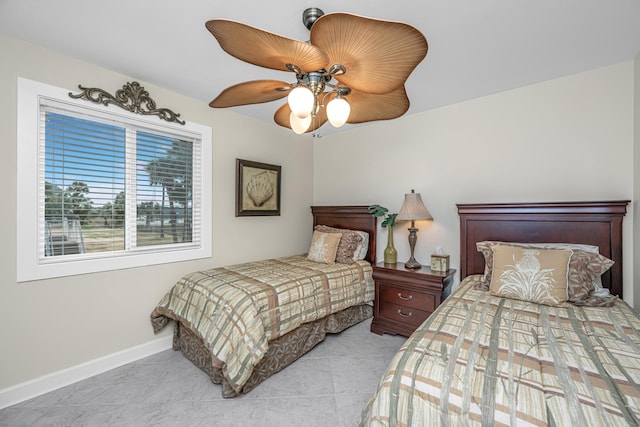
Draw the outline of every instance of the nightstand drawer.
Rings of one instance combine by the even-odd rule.
[[[431,312],[396,304],[389,303],[381,304],[380,311],[380,316],[387,319],[409,324],[415,327],[419,326],[431,313]]]
[[[413,291],[398,287],[394,287],[385,284],[379,287],[380,293],[380,299],[388,303],[396,304],[425,311],[430,313],[434,311],[437,305],[435,295],[431,294]]]

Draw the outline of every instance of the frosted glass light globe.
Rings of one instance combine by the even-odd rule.
[[[310,115],[304,118],[300,118],[296,116],[292,111],[290,114],[290,124],[293,131],[297,134],[301,134],[305,133],[308,129],[311,123],[312,119]]]
[[[335,127],[340,127],[345,124],[349,117],[350,113],[350,104],[343,98],[337,97],[339,98],[335,98],[328,103],[326,108],[327,112],[327,116],[330,123]]]
[[[297,117],[302,118],[308,117],[311,113],[314,105],[314,95],[307,87],[298,86],[291,90],[288,96],[288,103],[291,110]]]

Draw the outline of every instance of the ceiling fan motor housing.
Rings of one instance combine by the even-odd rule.
[[[331,80],[331,76],[323,70],[319,70],[321,71],[307,73],[306,75],[303,75],[302,82],[305,86],[309,88],[314,95],[318,95],[323,92],[327,83]]]

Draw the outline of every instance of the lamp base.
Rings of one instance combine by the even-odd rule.
[[[412,256],[405,264],[405,268],[408,269],[418,269],[422,268],[422,265]]]

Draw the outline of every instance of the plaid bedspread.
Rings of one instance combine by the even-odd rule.
[[[161,300],[151,314],[152,324],[156,332],[162,329],[172,319],[180,321],[183,327],[187,327],[203,340],[210,349],[216,367],[221,369],[234,389],[239,390],[249,377],[254,367],[263,357],[268,349],[268,341],[288,333],[302,324],[319,319],[352,306],[372,301],[374,294],[371,265],[364,260],[350,265],[340,264],[329,265],[308,261],[303,254],[195,272],[184,276]]]
[[[488,292],[474,289],[473,283],[480,276],[470,276],[461,285],[437,311],[421,325],[396,354],[379,384],[378,390],[363,411],[361,426],[572,426],[640,426],[640,320],[637,313],[619,299],[613,307],[581,307],[557,308],[491,296]]]

